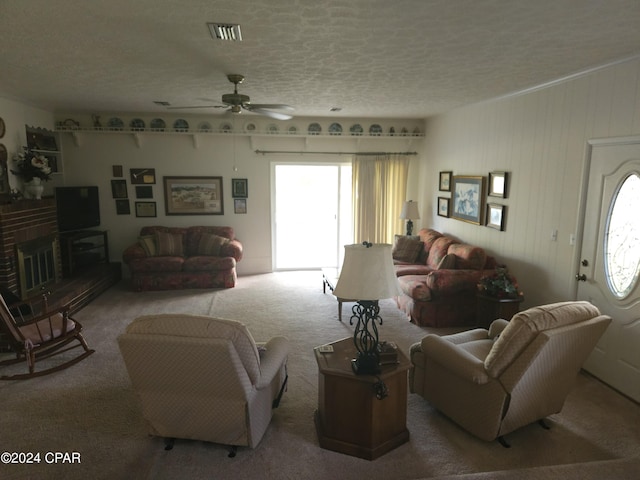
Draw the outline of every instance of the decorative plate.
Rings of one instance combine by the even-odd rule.
[[[174,121],[173,126],[174,130],[177,131],[181,132],[188,131],[189,129],[189,125],[187,121],[183,119],[178,119]]]
[[[277,134],[279,131],[279,129],[277,125],[275,124],[269,124],[267,128],[267,133],[272,134]]]
[[[144,130],[146,126],[145,121],[139,118],[134,118],[136,119],[131,120],[129,126],[131,130],[136,130],[136,131],[140,130]]]
[[[219,131],[223,133],[229,133],[233,131],[233,128],[231,124],[227,122],[223,122],[219,127]]]
[[[108,128],[118,130],[122,130],[124,127],[124,123],[121,118],[115,117],[113,117],[109,119],[108,124]]]
[[[352,135],[362,135],[363,133],[363,129],[361,125],[359,124],[355,124],[350,127],[350,131]]]
[[[288,129],[288,133],[294,135],[292,134],[297,134],[297,127],[292,125]]]
[[[6,130],[6,128],[4,120],[1,117],[0,120],[0,138],[4,137]]]
[[[154,118],[150,123],[150,128],[153,130],[159,131],[163,131],[165,129],[166,125],[166,124],[164,120],[160,118]]]
[[[372,124],[369,129],[369,134],[372,135],[381,135],[383,130],[381,126],[377,124]]]
[[[317,123],[311,123],[308,127],[308,133],[314,135],[318,135],[320,134],[322,130],[321,126]]]
[[[257,131],[255,130],[257,129],[255,124],[251,122],[248,122],[244,127],[245,132],[250,133]]]
[[[401,131],[401,135],[403,135],[403,136],[408,134],[408,131],[406,127],[403,127]]]
[[[205,121],[203,122],[201,122],[198,126],[198,131],[203,132],[210,132],[212,131],[212,127],[210,123]]]
[[[341,135],[343,131],[341,124],[337,123],[332,123],[329,127],[329,133],[332,135]]]

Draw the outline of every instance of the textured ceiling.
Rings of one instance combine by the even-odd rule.
[[[0,96],[60,112],[148,112],[165,111],[152,101],[163,100],[175,105],[203,105],[215,103],[233,88],[224,75],[236,72],[247,76],[239,91],[250,96],[253,103],[285,103],[294,106],[298,116],[422,118],[460,106],[513,93],[602,65],[640,54],[640,0],[181,0],[1,0],[0,5]],[[240,23],[244,40],[240,43],[213,41],[205,23],[211,21]],[[331,107],[342,107],[341,113],[330,112]],[[211,114],[223,114],[221,109],[212,109]]]

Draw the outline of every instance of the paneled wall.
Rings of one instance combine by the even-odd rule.
[[[588,139],[608,137],[640,135],[640,60],[635,59],[526,93],[461,108],[428,121],[426,161],[422,164],[420,201],[423,206],[421,223],[452,234],[467,242],[481,245],[507,265],[518,278],[525,293],[525,306],[574,298],[576,265],[579,252],[579,202]],[[438,191],[438,171],[452,170],[455,175],[487,175],[491,171],[510,171],[509,198],[503,199],[490,198],[492,202],[507,205],[506,232],[436,216],[436,198],[450,194]],[[570,245],[570,235],[578,235],[577,245]],[[557,230],[557,241],[551,238]]]

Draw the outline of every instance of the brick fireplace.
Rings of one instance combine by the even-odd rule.
[[[40,287],[55,283],[61,280],[61,263],[55,199],[43,199],[41,200],[22,200],[12,204],[0,205],[0,285],[5,286],[22,298],[34,295]],[[27,268],[20,269],[20,260],[25,261]]]

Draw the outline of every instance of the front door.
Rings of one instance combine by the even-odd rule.
[[[576,276],[578,282],[577,299],[589,301],[614,319],[585,365],[585,369],[611,386],[636,401],[640,401],[640,288],[639,284],[640,256],[640,138],[591,141],[590,167],[585,205],[584,224],[579,270]]]

